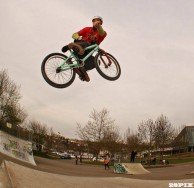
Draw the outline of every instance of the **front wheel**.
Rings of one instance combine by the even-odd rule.
[[[95,66],[99,74],[104,78],[108,80],[113,81],[117,80],[120,76],[121,74],[121,70],[120,66],[118,62],[111,54],[100,51],[100,52],[96,54],[95,59]]]
[[[52,53],[45,57],[43,61],[41,66],[41,70],[43,77],[48,84],[56,88],[63,88],[67,87],[71,85],[75,79],[75,73],[73,69],[63,70],[61,70],[60,66],[64,64],[64,63],[67,58],[68,57],[64,55],[59,53]],[[72,63],[70,62],[66,62],[65,65]]]

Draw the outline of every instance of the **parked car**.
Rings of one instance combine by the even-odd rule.
[[[98,161],[103,162],[105,160],[101,157],[100,156],[97,160]],[[96,156],[95,158],[94,156],[92,160],[95,161],[96,161]]]
[[[65,154],[61,154],[60,157],[62,159],[71,159],[71,155],[69,154],[63,153]]]
[[[75,158],[75,155],[71,155],[70,154],[71,158]]]
[[[53,151],[52,154],[57,155],[59,155],[59,152],[55,151]]]

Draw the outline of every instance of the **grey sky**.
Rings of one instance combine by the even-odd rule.
[[[175,126],[194,124],[194,33],[194,26],[193,22],[194,18],[194,0],[128,0],[124,1],[110,0],[103,1],[89,0],[76,1],[58,0],[35,0],[31,1],[21,0],[0,0],[0,68],[7,69],[10,76],[16,83],[21,85],[21,93],[23,97],[21,101],[22,106],[28,111],[29,118],[33,118],[46,124],[53,127],[55,131],[60,131],[64,136],[71,137],[75,137],[76,122],[87,123],[89,113],[94,109],[100,110],[105,107],[109,110],[111,115],[115,120],[122,133],[129,127],[135,130],[139,122],[151,118],[155,119],[162,114],[166,115]],[[111,82],[104,79],[94,70],[89,73],[92,81],[88,83],[82,82],[77,78],[71,86],[65,89],[59,90],[48,85],[43,79],[40,70],[41,62],[46,55],[53,52],[59,52],[62,46],[72,41],[71,34],[91,24],[91,20],[94,15],[101,15],[104,19],[104,29],[107,31],[108,35],[101,45],[101,48],[114,55],[118,60],[122,69],[122,74],[120,79],[114,82]]]

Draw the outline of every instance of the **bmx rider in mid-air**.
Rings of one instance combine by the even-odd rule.
[[[73,38],[75,43],[77,42],[84,48],[91,45],[92,44],[97,44],[99,45],[104,39],[107,35],[106,31],[102,28],[103,20],[103,18],[99,16],[94,16],[93,20],[92,18],[93,27],[86,27],[79,31],[73,34],[72,37]],[[86,61],[84,66],[79,68],[80,69],[76,68],[75,71],[79,76],[79,78],[83,81],[85,81],[89,82],[90,80],[89,75],[88,77],[87,71],[92,69],[95,68],[94,61],[94,56],[90,56]],[[87,55],[90,51],[88,49],[88,51],[83,54],[85,55],[78,55],[78,56],[80,59]],[[68,46],[64,46],[62,49],[62,52],[66,52],[68,50]]]

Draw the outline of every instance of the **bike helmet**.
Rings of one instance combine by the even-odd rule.
[[[99,16],[94,16],[92,20],[93,21],[95,19],[100,19],[102,22],[103,24],[103,18]]]

